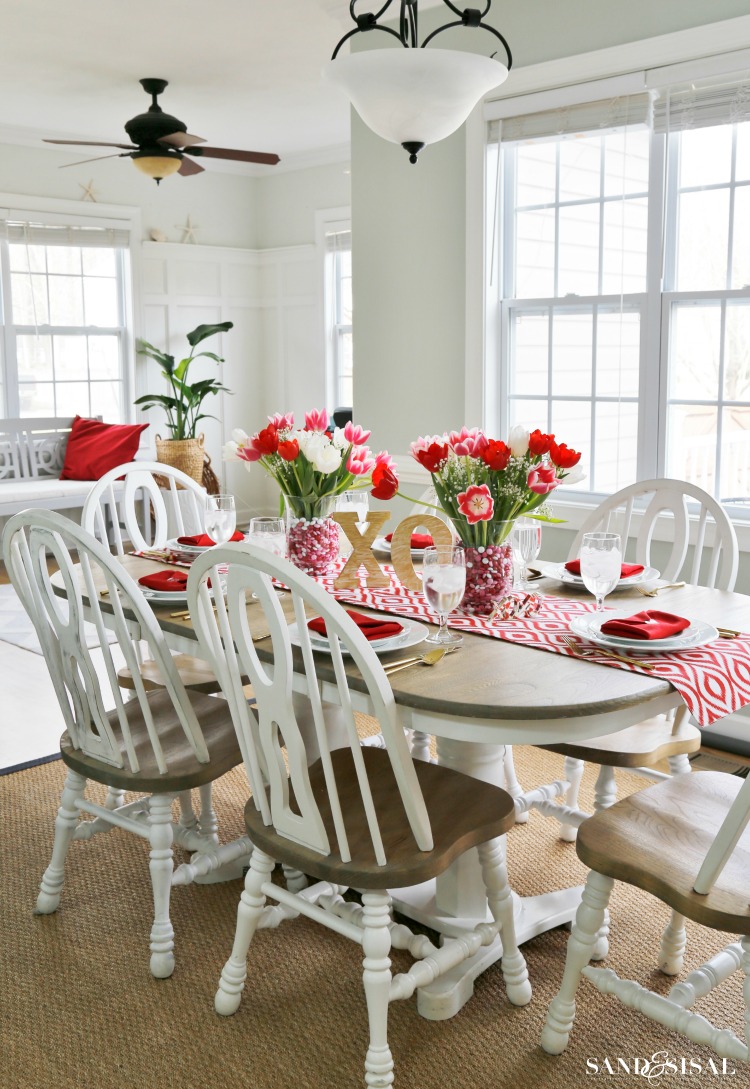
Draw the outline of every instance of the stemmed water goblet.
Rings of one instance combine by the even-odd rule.
[[[595,596],[597,613],[603,611],[604,598],[617,586],[621,576],[622,556],[620,535],[606,532],[592,532],[583,535],[580,557],[581,578],[586,588]]]
[[[205,523],[205,531],[215,545],[226,544],[232,537],[236,528],[236,510],[234,496],[226,494],[208,495],[206,500]]]
[[[251,543],[273,554],[282,558],[286,557],[287,546],[285,522],[284,518],[269,516],[259,516],[251,519],[246,539]],[[257,601],[259,596],[253,592],[252,597]],[[283,596],[283,592],[277,591],[278,596]]]
[[[530,518],[519,518],[515,523],[511,536],[511,541],[514,558],[520,569],[520,589],[528,592],[528,566],[538,557],[541,546],[541,525],[538,520]]]
[[[462,634],[449,630],[447,622],[448,615],[457,608],[464,596],[466,581],[465,552],[461,545],[446,547],[434,546],[426,548],[423,555],[422,582],[423,594],[428,604],[439,615],[439,627],[437,632],[428,636],[425,641],[447,647],[459,645],[463,642]]]

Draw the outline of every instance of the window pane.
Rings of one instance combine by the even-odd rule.
[[[750,186],[736,189],[735,196],[731,287],[737,289],[750,288],[750,246],[748,242],[750,238]]]
[[[593,204],[559,208],[559,254],[558,295],[563,296],[567,294],[595,295],[598,291],[599,251],[599,204]]]
[[[90,387],[91,407],[91,416],[101,416],[105,422],[112,423],[122,422],[123,417],[122,406],[123,392],[121,382],[92,382]]]
[[[632,128],[606,136],[604,144],[604,195],[609,196],[620,196],[639,193],[644,195],[648,192],[649,172],[649,148],[650,134],[646,128]]]
[[[672,329],[672,343],[669,380],[669,396],[676,399],[704,399],[715,400],[718,395],[721,329],[721,310],[718,304],[699,305],[675,304],[671,307]]]
[[[352,288],[352,280],[350,275],[342,278],[340,283],[341,311],[339,315],[339,322],[347,325],[351,325],[353,316]]]
[[[79,247],[67,246],[53,246],[47,248],[47,267],[49,273],[67,273],[81,275],[81,251]]]
[[[648,211],[647,200],[643,198],[611,202],[603,205],[603,247],[602,294],[636,293],[646,290],[647,231]]]
[[[680,137],[680,169],[679,186],[683,188],[725,183],[729,180],[731,171],[732,127],[727,125],[682,130]]]
[[[636,313],[609,313],[600,311],[598,315],[597,328],[596,390],[599,395],[608,396],[637,397],[639,389],[640,351],[640,315]]]
[[[592,388],[592,364],[593,318],[592,311],[582,313],[562,314],[558,313],[553,316],[552,353],[552,395],[581,396],[590,396]]]
[[[717,290],[726,288],[727,268],[727,250],[729,211],[729,189],[722,189],[682,194],[679,199],[678,219],[677,290]]]
[[[45,416],[55,416],[54,389],[53,383],[19,383],[19,402],[20,416],[24,417]]]
[[[82,282],[79,277],[67,276],[55,276],[49,278],[50,314],[50,325],[83,325],[83,309]]]
[[[100,248],[82,248],[82,268],[84,275],[116,276],[117,270],[115,255],[115,250]]]
[[[111,336],[90,336],[88,340],[88,352],[90,376],[92,380],[118,380],[120,376],[119,353],[119,341],[117,337]]]
[[[727,304],[724,355],[724,397],[728,400],[750,401],[750,303]]]
[[[525,298],[548,297],[554,294],[554,259],[555,215],[554,208],[532,212],[519,212],[516,217],[516,297]]]
[[[596,406],[596,451],[589,459],[591,481],[589,487],[594,491],[612,493],[637,480],[637,452],[638,408],[637,404],[624,402],[619,404],[601,403]]]
[[[86,277],[83,281],[84,302],[85,310],[85,324],[104,327],[116,327],[119,323],[119,313],[117,283],[114,279],[96,278]]]
[[[56,381],[69,381],[77,379],[87,380],[88,376],[87,347],[87,338],[83,336],[56,336],[53,338],[55,371]]]
[[[31,381],[51,381],[54,376],[53,370],[51,337],[46,336],[22,335],[17,337],[16,343],[18,366],[18,377],[20,382]]]
[[[570,447],[583,451],[585,460],[589,460],[591,456],[591,401],[553,401],[551,408],[551,427],[558,441],[565,443]]]
[[[601,136],[561,140],[560,145],[560,172],[559,201],[567,201],[599,197],[601,185]]]
[[[87,382],[58,382],[55,387],[56,399],[56,415],[61,416],[90,415],[89,387]]]
[[[713,494],[716,475],[716,458],[718,431],[716,409],[711,407],[673,404],[669,406],[667,425],[667,476],[690,482]]]
[[[722,416],[722,440],[719,496],[724,499],[737,499],[746,500],[750,499],[750,409],[733,408],[724,410]]]
[[[546,397],[548,390],[548,343],[549,321],[547,313],[524,314],[515,312],[511,316],[512,325],[513,357],[514,363],[511,375],[511,392],[515,394],[528,394]]]
[[[523,399],[524,400],[512,398],[509,402],[509,426],[523,426],[531,430],[538,428],[545,433],[548,427],[548,404],[547,400]]]
[[[49,324],[49,313],[47,301],[47,293],[46,278],[41,275],[29,275],[21,273],[12,273],[11,278],[11,287],[13,320],[17,324],[35,326]]]
[[[10,267],[12,271],[46,272],[46,248],[42,246],[28,246],[24,244],[9,244]]]
[[[531,205],[551,203],[555,201],[556,177],[556,143],[540,142],[517,147],[516,168],[516,204],[521,207]]]

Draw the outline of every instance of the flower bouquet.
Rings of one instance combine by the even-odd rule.
[[[497,601],[507,596],[512,586],[512,549],[507,541],[517,517],[530,516],[546,521],[556,521],[542,508],[551,492],[565,481],[571,483],[582,478],[581,472],[571,473],[580,460],[581,454],[556,441],[555,436],[518,427],[512,429],[507,443],[489,438],[476,428],[470,430],[464,427],[461,431],[419,439],[411,445],[411,452],[416,461],[430,472],[438,503],[452,523],[466,551],[467,584],[462,609],[481,615],[490,615]]]
[[[224,448],[224,459],[245,461],[248,469],[256,461],[277,482],[282,492],[287,528],[287,546],[289,558],[301,569],[312,575],[325,575],[338,554],[338,527],[330,517],[337,497],[347,491],[370,488],[374,498],[388,500],[396,494],[398,484],[392,460],[386,451],[375,454],[365,445],[371,433],[350,422],[343,428],[328,429],[328,413],[324,410],[305,413],[304,428],[295,428],[293,413],[269,417],[269,424],[252,437],[237,429]]]

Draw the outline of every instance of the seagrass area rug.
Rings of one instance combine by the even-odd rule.
[[[152,905],[146,841],[119,830],[71,844],[60,909],[52,916],[32,915],[40,875],[48,863],[65,767],[55,762],[0,779],[3,820],[0,859],[2,878],[2,950],[0,956],[1,1089],[132,1089],[149,1086],[172,1089],[351,1089],[363,1086],[367,1028],[359,946],[302,917],[258,933],[250,950],[248,983],[239,1012],[226,1020],[213,1013],[213,998],[220,970],[231,948],[241,882],[173,889],[170,909],[176,933],[176,970],[170,980],[154,980],[147,969]],[[556,1089],[648,1083],[617,1066],[663,1053],[678,1066],[647,1082],[660,1087],[747,1085],[747,1073],[723,1076],[711,1073],[711,1052],[619,1005],[584,982],[579,993],[579,1015],[569,1047],[563,1057],[548,1057],[537,1045],[546,1009],[559,984],[568,933],[558,927],[523,946],[535,994],[527,1008],[513,1008],[507,1001],[499,965],[492,966],[476,982],[474,995],[455,1018],[433,1023],[418,1015],[415,999],[393,1003],[389,1012],[389,1042],[395,1058],[395,1089]],[[667,908],[639,891],[620,885],[613,900],[610,963],[617,972],[666,993],[672,983],[654,968],[660,932],[668,918]],[[533,813],[529,824],[516,826],[508,836],[511,883],[521,893],[532,894],[580,882],[585,877],[573,846],[559,842],[556,823]],[[223,838],[240,833],[247,790],[242,769],[237,769],[215,784],[215,799]],[[696,1006],[697,1011],[742,1036],[741,978],[737,976]],[[561,758],[530,748],[515,749],[520,782],[530,785],[559,777]],[[688,969],[726,945],[725,937],[688,924]],[[646,780],[618,774],[621,793],[643,788]],[[590,809],[594,775],[587,767],[580,803]],[[394,971],[406,970],[411,959],[395,951]]]
[[[0,586],[0,641],[7,642],[41,656],[42,649],[32,623],[13,587],[8,584]],[[94,648],[101,644],[95,625],[86,622],[85,627],[88,648]],[[109,633],[109,643],[116,642],[115,633]]]

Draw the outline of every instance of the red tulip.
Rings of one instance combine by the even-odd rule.
[[[549,452],[554,444],[554,434],[543,434],[539,429],[537,429],[529,434],[529,453],[534,457],[543,455]]]
[[[507,466],[511,455],[511,451],[507,444],[498,440],[489,440],[487,445],[481,454],[481,457],[490,470],[503,471]]]
[[[266,428],[262,429],[252,440],[254,448],[263,456],[267,456],[276,452],[279,445],[278,433],[273,425],[269,424]]]
[[[295,460],[299,454],[299,442],[295,439],[280,441],[278,445],[278,453],[281,458],[288,462]]]
[[[531,469],[528,475],[527,481],[527,485],[530,490],[541,495],[547,494],[553,490],[559,485],[560,481],[556,478],[555,469],[548,465],[538,465]]]
[[[577,452],[569,448],[564,444],[557,444],[553,443],[550,448],[550,456],[555,465],[561,468],[566,469],[571,468],[577,464],[582,456],[580,452]]]
[[[414,455],[415,459],[426,469],[432,473],[439,471],[447,459],[449,448],[447,444],[441,444],[434,442],[425,449],[421,449],[415,450]]]
[[[371,494],[374,498],[382,500],[388,500],[394,497],[398,490],[398,480],[392,469],[383,464],[375,465],[372,474],[372,481],[373,485]]]

